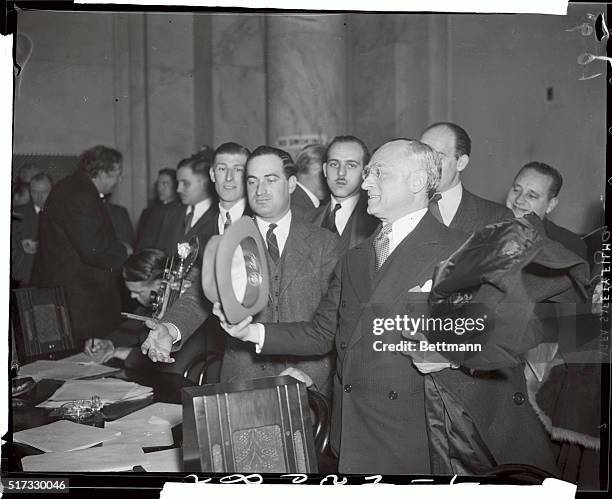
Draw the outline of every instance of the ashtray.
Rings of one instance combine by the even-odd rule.
[[[98,396],[93,396],[91,400],[77,400],[64,403],[56,410],[56,414],[63,419],[71,420],[75,422],[84,424],[95,425],[99,419],[103,419],[103,418],[100,412],[102,405]]]

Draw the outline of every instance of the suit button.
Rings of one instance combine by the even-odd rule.
[[[275,293],[275,296],[279,297],[277,296],[279,296],[279,292],[277,290]]]
[[[352,386],[349,384],[345,384],[344,386],[344,390],[346,393],[350,393],[352,390]]]
[[[267,366],[264,364],[263,364],[259,367],[261,367],[261,370],[266,370]]]
[[[398,393],[394,391],[390,391],[388,394],[388,398],[391,400],[396,400],[398,397]]]
[[[340,349],[344,350],[344,348],[345,350],[347,346],[346,342],[341,342],[340,345]]]
[[[516,405],[521,405],[523,404],[525,400],[525,396],[524,394],[520,392],[516,392],[513,396],[513,400]]]

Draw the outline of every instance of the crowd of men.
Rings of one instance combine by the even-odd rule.
[[[104,337],[119,326],[121,305],[117,276],[130,253],[153,247],[173,256],[177,243],[198,236],[201,253],[211,236],[221,234],[242,215],[253,217],[265,243],[270,285],[269,302],[263,311],[237,325],[227,323],[220,305],[207,302],[198,283],[188,288],[159,322],[148,321],[149,333],[140,350],[156,365],[173,363],[175,355],[193,334],[206,336],[205,349],[222,351],[223,359],[217,381],[233,381],[292,372],[332,400],[332,446],[341,473],[480,473],[507,462],[534,466],[559,476],[552,440],[526,398],[524,365],[505,366],[501,377],[483,375],[439,357],[418,360],[402,355],[372,351],[372,314],[389,318],[410,310],[414,291],[427,296],[436,266],[454,253],[474,231],[533,213],[540,219],[543,236],[562,245],[581,261],[589,258],[582,238],[547,219],[558,203],[563,178],[554,167],[535,161],[520,167],[508,192],[505,206],[473,194],[461,179],[470,162],[471,140],[465,129],[453,123],[435,123],[424,130],[419,140],[393,139],[371,152],[361,139],[348,135],[334,137],[327,145],[306,146],[295,159],[279,148],[262,145],[252,151],[231,141],[179,161],[176,169],[159,170],[156,202],[143,211],[134,237],[120,227],[107,198],[123,174],[121,153],[100,145],[82,153],[76,172],[52,186],[49,178],[40,174],[30,180],[30,202],[16,210],[13,234],[13,278],[22,285],[62,286],[66,292],[75,336],[81,340]],[[462,457],[433,446],[429,404],[435,404],[428,387],[431,379],[450,386],[456,405],[463,409],[475,437]]]

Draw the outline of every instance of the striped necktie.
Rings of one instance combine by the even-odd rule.
[[[329,213],[323,222],[322,227],[330,230],[331,232],[338,233],[336,222],[336,215],[337,211],[341,208],[341,203],[336,203],[333,209]]]
[[[194,216],[194,206],[190,205],[184,219],[184,234],[187,234],[191,228],[192,221]]]
[[[269,254],[272,259],[274,263],[277,263],[280,255],[279,252],[279,248],[276,236],[274,233],[274,231],[277,226],[278,225],[273,223],[269,225],[269,227],[266,236],[266,241],[268,249]]]
[[[440,192],[436,192],[429,200],[429,211],[440,223],[444,224],[443,218],[442,218],[439,206],[439,201],[441,200],[442,196]]]
[[[225,232],[229,227],[232,223],[232,221],[231,216],[229,211],[227,211],[226,214],[226,219],[224,223],[224,228],[223,230],[225,234]]]

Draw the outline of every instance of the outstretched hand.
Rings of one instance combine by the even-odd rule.
[[[151,361],[155,362],[172,363],[176,360],[170,356],[170,354],[174,340],[167,327],[167,326],[162,323],[152,320],[147,320],[145,323],[150,330],[147,339],[141,344],[141,351],[143,355],[147,355]]]

